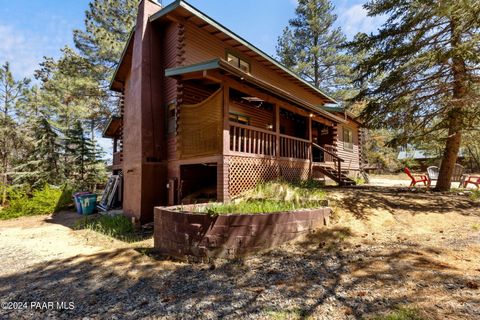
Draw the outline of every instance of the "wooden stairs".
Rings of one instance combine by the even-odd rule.
[[[341,163],[345,161],[340,158],[337,154],[318,145],[319,144],[312,143],[313,147],[318,149],[324,153],[324,159],[325,155],[329,155],[332,159],[335,165],[334,167],[325,166],[313,164],[312,169],[315,177],[315,171],[322,173],[336,182],[341,186],[351,186],[356,185],[356,182],[347,176],[348,171],[341,171]]]
[[[323,174],[336,182],[341,186],[351,186],[356,185],[356,182],[348,177],[346,171],[342,171],[339,178],[339,174],[337,169],[330,167],[322,166],[318,165],[314,165],[313,168],[314,171],[317,170]]]

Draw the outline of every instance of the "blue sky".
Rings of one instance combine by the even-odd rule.
[[[0,64],[9,61],[11,65],[15,78],[31,77],[44,56],[53,57],[59,57],[60,49],[66,45],[73,46],[72,33],[73,29],[82,29],[84,22],[84,13],[88,8],[89,0],[0,0]],[[274,56],[277,39],[288,22],[294,15],[297,0],[189,0],[191,4],[267,53]],[[374,32],[382,22],[381,18],[368,18],[362,6],[364,0],[333,0],[335,7],[335,12],[338,16],[337,25],[341,27],[349,39],[358,32]],[[111,144],[109,140],[101,139],[101,144],[107,152],[111,152]],[[168,5],[173,0],[163,0],[163,5]]]
[[[16,77],[30,77],[44,56],[58,57],[60,49],[66,45],[73,46],[72,35],[72,29],[83,28],[84,13],[88,6],[89,0],[0,0],[0,63],[9,60]],[[196,7],[269,54],[274,55],[276,42],[278,38],[289,19],[293,17],[296,4],[296,0],[192,0],[188,1]],[[380,18],[368,18],[361,5],[365,1],[359,0],[333,0],[338,18],[337,23],[350,38],[358,31],[368,32],[374,31],[381,22]],[[165,6],[173,0],[163,0]]]

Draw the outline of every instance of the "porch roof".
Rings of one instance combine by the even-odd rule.
[[[121,117],[117,116],[111,116],[106,126],[103,131],[102,136],[105,138],[114,138],[118,137],[119,130],[121,125]]]
[[[215,58],[204,62],[190,65],[171,68],[165,70],[165,77],[181,78],[185,75],[199,73],[198,77],[204,77],[206,71],[213,70],[220,70],[228,74],[235,76],[241,80],[254,85],[277,96],[324,117],[339,123],[345,123],[346,120],[331,113],[325,110],[320,106],[316,106],[286,91],[247,73],[237,67],[233,66],[223,59],[219,58]]]

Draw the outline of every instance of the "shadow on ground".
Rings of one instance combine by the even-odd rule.
[[[368,314],[383,313],[399,305],[430,303],[431,309],[422,308],[432,318],[443,318],[445,313],[454,312],[458,318],[473,319],[480,310],[480,297],[478,289],[470,288],[475,280],[458,272],[454,266],[446,265],[435,258],[436,253],[428,253],[415,246],[404,245],[387,249],[381,246],[361,246],[347,242],[352,233],[348,228],[327,228],[302,240],[257,256],[219,263],[215,266],[183,264],[151,259],[130,249],[117,250],[41,264],[23,272],[0,277],[0,296],[2,301],[74,301],[75,310],[12,311],[0,310],[0,318],[44,318],[47,314],[54,317],[81,318],[85,316],[103,318],[109,317],[114,314],[120,319],[148,317],[235,319],[248,315],[253,318],[266,318],[281,315],[302,318],[314,315],[322,315],[329,319],[359,319]],[[451,299],[461,298],[462,303],[453,307],[443,300],[437,307],[433,293],[443,293]]]
[[[417,190],[413,191],[407,188],[387,187],[359,187],[353,188],[335,189],[335,193],[344,194],[340,200],[336,201],[336,205],[341,208],[349,211],[358,219],[367,219],[372,210],[385,210],[393,214],[401,210],[408,210],[415,214],[442,213],[451,213],[456,212],[463,215],[473,215],[480,216],[480,202],[476,202],[470,199],[465,195],[460,195],[457,193],[439,193],[431,191]]]

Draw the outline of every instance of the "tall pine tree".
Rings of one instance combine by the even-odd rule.
[[[103,104],[112,110],[116,105],[116,100],[108,86],[113,73],[116,68],[135,21],[139,0],[94,0],[89,4],[89,8],[86,12],[85,25],[85,30],[74,30],[74,42],[76,47],[80,52],[81,56],[85,58],[92,65],[91,75],[97,82],[99,86],[103,91]]]
[[[404,138],[437,139],[443,136],[445,145],[439,178],[436,188],[441,191],[450,189],[452,174],[462,140],[462,133],[466,130],[474,130],[478,126],[480,119],[479,88],[480,76],[480,4],[479,0],[445,1],[426,0],[422,1],[404,0],[400,1],[384,0],[373,0],[365,6],[370,16],[387,15],[388,19],[377,34],[358,36],[350,45],[353,53],[367,52],[367,56],[356,68],[360,75],[356,81],[364,87],[355,99],[367,101],[367,105],[362,114],[368,126],[375,127],[388,127],[400,130]]]
[[[352,57],[346,54],[342,48],[347,39],[340,29],[333,27],[337,17],[333,12],[333,6],[329,0],[299,0],[295,13],[296,17],[290,20],[282,35],[278,40],[277,49],[277,55],[283,64],[316,86],[326,89],[329,93],[340,99],[349,97],[351,93],[351,78],[350,74]]]
[[[9,63],[7,62],[0,67],[0,170],[1,180],[0,184],[1,194],[1,204],[5,205],[7,194],[7,188],[10,179],[9,174],[15,162],[19,160],[18,153],[23,141],[23,136],[18,129],[16,120],[20,109],[19,105],[24,96],[30,81],[27,79],[15,80],[11,71]]]
[[[31,188],[43,187],[45,184],[60,185],[63,181],[63,176],[60,167],[60,155],[62,151],[57,131],[43,115],[40,115],[34,119],[30,125],[31,138],[33,141],[33,146],[27,159],[15,168],[14,182],[21,184],[26,184]]]
[[[66,160],[65,175],[69,180],[74,182],[77,188],[84,187],[93,187],[96,181],[96,166],[99,162],[100,152],[93,142],[85,132],[80,121],[75,121],[71,128],[70,128],[65,132],[64,141],[64,153]]]

